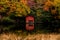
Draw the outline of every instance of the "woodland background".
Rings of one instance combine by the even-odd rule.
[[[27,15],[31,15],[35,17],[35,23],[39,23],[39,22],[42,24],[35,24],[35,29],[36,31],[40,31],[42,33],[52,32],[56,32],[60,33],[60,20],[59,22],[60,18],[60,2],[59,0],[53,0],[55,1],[49,0],[51,1],[47,0],[45,1],[35,0],[21,0],[17,2],[13,1],[15,2],[9,1],[4,1],[0,2],[0,33],[4,32],[8,32],[18,30],[24,30],[22,29],[21,29],[24,24],[25,26],[25,20],[24,20]],[[58,14],[59,14],[57,17],[56,19],[56,16],[51,17],[53,16],[52,15],[54,12]],[[55,9],[54,10],[56,11],[52,12],[50,11],[53,11],[51,8],[53,5]],[[46,9],[45,10],[45,8],[46,8]],[[49,10],[49,8],[50,8],[50,9]],[[55,13],[55,15],[56,15],[56,14]]]

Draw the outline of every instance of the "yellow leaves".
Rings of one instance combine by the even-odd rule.
[[[59,10],[58,8],[60,14],[60,0],[54,0],[54,3],[56,7],[59,7]]]
[[[19,12],[17,13],[16,14],[15,16],[21,17],[22,16]]]
[[[16,14],[16,16],[24,16],[22,15],[26,16],[27,14],[25,10],[26,9],[19,10],[21,9],[17,9]]]
[[[29,6],[25,5],[24,6],[25,10],[29,13],[30,13],[30,10]]]
[[[21,3],[24,9],[29,13],[30,13],[30,8],[27,3],[27,0],[21,0]]]
[[[5,9],[2,7],[0,10],[0,12],[5,12]]]
[[[19,13],[16,14],[17,16],[22,15],[26,16],[27,14],[25,9],[23,8],[18,8],[15,10]]]
[[[16,3],[16,7],[15,12],[16,10],[16,16],[23,16],[24,15],[25,16],[30,13],[30,7],[28,7],[27,2],[27,0],[20,0],[20,2],[18,3]]]
[[[60,2],[60,0],[54,0],[54,4],[57,6],[59,6]]]
[[[37,16],[40,16],[41,14],[42,13],[37,13]]]
[[[20,13],[17,13],[20,15],[24,15],[25,16],[30,13],[30,8],[26,5],[28,4],[24,4],[27,3],[25,1],[27,0],[23,1],[25,0],[21,0],[20,2],[21,3],[17,5],[17,7],[16,11]],[[23,2],[24,2],[24,3],[23,4]],[[18,16],[19,15],[17,15],[17,16]]]
[[[16,11],[20,11],[22,9],[18,8],[17,7]]]
[[[27,16],[25,15],[30,14],[30,10],[31,11],[29,6],[27,4],[27,0],[21,0],[21,1],[17,3],[7,2],[3,5],[5,5],[4,11],[7,7],[7,6],[11,9],[7,9],[11,11],[7,12],[8,15],[12,14],[10,13],[15,14],[12,12],[16,12],[16,16]],[[0,9],[0,10],[4,10],[2,9]]]
[[[41,14],[40,10],[37,10],[36,14],[37,12],[37,16],[40,16]]]
[[[21,7],[19,8],[17,8],[16,11],[19,12],[17,15],[23,15],[25,16],[29,13],[27,13],[25,8],[23,7],[24,8]]]

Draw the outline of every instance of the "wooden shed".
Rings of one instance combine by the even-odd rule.
[[[32,16],[27,16],[26,19],[26,30],[31,31],[29,30],[34,30],[34,17]]]

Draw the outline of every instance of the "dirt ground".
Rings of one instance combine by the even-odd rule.
[[[17,35],[13,33],[9,33],[3,34],[5,33],[1,34],[0,35],[0,40],[60,40],[60,34],[30,34],[26,35],[20,34],[22,35]]]

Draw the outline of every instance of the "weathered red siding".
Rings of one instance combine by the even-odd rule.
[[[34,17],[32,16],[27,16],[26,19],[26,30],[34,30]],[[31,23],[31,24],[30,25],[30,23]]]

